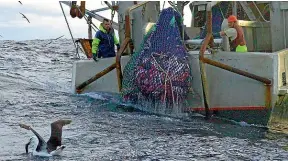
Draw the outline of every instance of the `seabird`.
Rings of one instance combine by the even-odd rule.
[[[21,1],[17,1],[21,4],[22,6],[22,2]]]
[[[63,35],[57,38],[51,40],[56,40],[63,37],[65,35]]]
[[[64,36],[65,35],[63,35],[59,37],[51,40],[50,42],[44,45],[45,46],[46,46],[51,43],[52,43],[53,40],[56,40]]]
[[[30,23],[29,19],[23,14],[24,13],[18,12],[22,15],[24,16],[21,18],[24,18]]]
[[[26,130],[30,130],[36,135],[32,137],[31,137],[29,141],[25,146],[26,153],[28,153],[28,149],[31,148],[33,149],[32,154],[32,155],[43,156],[47,156],[47,157],[56,155],[60,155],[61,151],[62,152],[65,147],[65,146],[61,144],[62,138],[62,130],[63,126],[64,126],[71,123],[71,120],[59,120],[52,123],[51,124],[51,134],[49,139],[46,143],[45,141],[33,128],[27,125],[23,124],[19,124],[20,127],[26,129]]]

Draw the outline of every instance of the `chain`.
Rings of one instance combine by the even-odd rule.
[[[146,9],[146,5],[144,5],[141,12],[142,14],[142,19],[144,17]]]
[[[228,2],[228,8],[226,12],[226,18],[228,18],[230,10],[232,10],[232,7],[233,3],[232,5],[233,1],[232,3]]]
[[[91,25],[92,21],[92,17],[90,16],[88,16],[87,19],[87,24]]]
[[[111,10],[111,23],[112,25],[115,14],[115,10]]]

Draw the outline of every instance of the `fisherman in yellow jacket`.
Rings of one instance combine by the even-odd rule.
[[[111,28],[111,24],[109,20],[108,19],[104,19],[99,28],[99,31],[97,31],[94,38],[92,44],[92,48],[93,58],[96,62],[97,60],[97,58],[102,58],[115,57],[115,48],[114,43],[117,47],[117,51],[118,50],[120,49],[120,45],[118,40],[115,35],[114,30],[115,29]]]

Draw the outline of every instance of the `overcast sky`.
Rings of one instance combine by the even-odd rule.
[[[23,5],[21,5],[18,1],[10,0],[1,0],[0,9],[0,35],[4,36],[0,38],[0,39],[5,40],[20,40],[43,39],[56,38],[62,35],[66,38],[70,38],[69,30],[68,29],[58,1],[52,0],[31,0],[21,1]],[[69,15],[70,8],[64,4],[62,4],[74,37],[77,38],[87,38],[88,34],[87,28],[87,24],[84,18],[80,19],[76,17],[77,18],[71,18],[70,13]],[[96,0],[87,0],[86,3],[86,9],[96,9],[106,7],[106,5],[100,1]],[[184,18],[185,20],[185,24],[190,26],[187,20],[186,15],[191,18],[190,13],[188,5],[184,11],[187,13]],[[108,18],[111,18],[111,11],[104,11],[104,12],[97,13]],[[28,23],[22,16],[19,12],[25,14],[29,19],[31,23]],[[93,19],[93,23],[98,26],[101,23]],[[117,20],[117,16],[115,15],[115,20]],[[165,6],[169,6],[167,2]],[[78,0],[78,5],[80,2]],[[161,7],[162,9],[162,2]]]

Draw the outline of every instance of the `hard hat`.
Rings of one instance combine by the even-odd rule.
[[[233,15],[230,15],[228,18],[228,22],[236,22],[237,21],[237,17]]]

